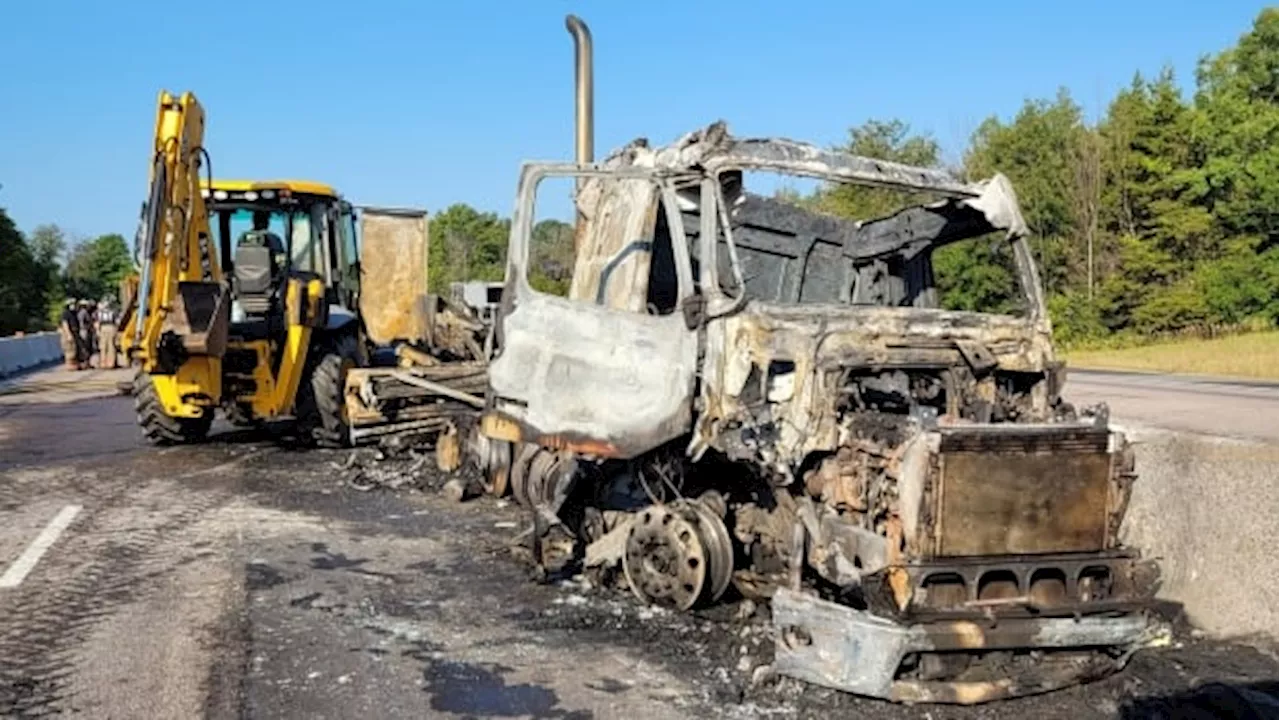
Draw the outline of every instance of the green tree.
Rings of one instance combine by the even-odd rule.
[[[1153,82],[1136,74],[1130,86],[1115,97],[1099,129],[1104,154],[1103,229],[1112,246],[1102,265],[1103,279],[1096,305],[1101,324],[1110,331],[1145,330],[1201,315],[1201,308],[1178,308],[1196,297],[1183,289],[1161,298],[1192,266],[1189,253],[1193,247],[1203,247],[1208,224],[1203,209],[1195,206],[1196,167],[1190,147],[1196,121],[1180,94],[1171,72],[1167,69]],[[1141,310],[1149,304],[1155,311]]]
[[[450,206],[436,216],[431,225],[431,242],[429,248],[429,286],[432,292],[443,293],[450,282],[472,280],[500,280],[504,277],[506,248],[510,229],[510,221],[493,213],[483,213],[465,204],[458,203]]]
[[[1009,312],[1018,304],[1017,285],[1011,254],[1005,243],[980,240],[942,248],[932,254],[940,305],[950,309],[990,312]],[[910,126],[900,120],[873,120],[850,130],[850,141],[840,149],[860,156],[926,167],[938,167],[940,163],[940,147],[931,137],[911,133]],[[933,200],[927,194],[845,185],[823,187],[812,197],[800,199],[800,203],[816,210],[840,216],[863,219],[887,216],[907,206]]]
[[[68,259],[64,277],[67,295],[74,298],[95,300],[108,296],[113,297],[117,294],[120,281],[135,268],[126,241],[118,234],[101,235],[92,241],[81,243],[73,248]]]
[[[533,228],[532,235],[529,277],[531,285],[537,290],[563,296],[567,294],[573,271],[574,253],[573,241],[574,237],[574,227],[569,224],[552,218],[538,222]]]
[[[46,312],[45,316],[51,326],[56,326],[65,300],[65,291],[61,276],[60,260],[66,248],[65,236],[57,225],[47,224],[36,227],[32,232],[29,241],[34,263],[33,276],[41,294]]]
[[[1255,253],[1248,247],[1238,248],[1222,257],[1197,268],[1193,277],[1194,286],[1203,294],[1203,301],[1208,319],[1218,325],[1233,326],[1256,324],[1275,327],[1280,319],[1280,301],[1277,294],[1277,287],[1280,283],[1280,251],[1273,245],[1262,253]]]
[[[940,149],[936,141],[929,136],[913,134],[908,124],[898,119],[884,120],[871,119],[861,126],[849,129],[849,143],[838,149],[852,154],[870,158],[926,167],[939,166]],[[904,207],[925,201],[925,196],[893,190],[845,185],[835,185],[821,189],[808,202],[811,207],[830,214],[858,219],[866,219],[886,216]]]
[[[1276,189],[1280,184],[1277,134],[1280,130],[1277,109],[1277,67],[1278,19],[1280,15],[1274,7],[1268,7],[1258,15],[1251,30],[1243,35],[1236,46],[1201,61],[1198,70],[1195,102],[1204,136],[1205,154],[1204,170],[1208,210],[1226,238],[1252,238],[1260,251],[1276,243],[1279,208]]]
[[[43,314],[39,311],[41,300],[37,284],[34,280],[34,260],[26,240],[3,208],[0,208],[0,285],[0,337],[18,332],[38,329]]]
[[[1135,145],[1145,172],[1140,177],[1138,201],[1147,208],[1138,227],[1138,236],[1176,258],[1179,275],[1190,269],[1194,261],[1213,256],[1218,237],[1207,204],[1209,187],[1205,175],[1206,148],[1204,142],[1207,129],[1183,98],[1170,70],[1165,70],[1150,86],[1150,114],[1145,125],[1140,127]]]
[[[1280,14],[1275,7],[1263,8],[1235,46],[1201,61],[1197,74],[1196,110],[1204,127],[1206,203],[1221,240],[1214,257],[1196,267],[1192,280],[1203,294],[1209,321],[1217,325],[1264,324],[1274,327],[1277,323],[1277,247],[1280,217],[1277,189],[1280,184],[1280,94],[1277,82],[1280,64],[1276,49],[1280,39]]]
[[[1051,293],[1066,291],[1073,280],[1086,278],[1087,240],[1090,219],[1086,216],[1088,201],[1085,195],[1094,191],[1081,186],[1087,182],[1082,165],[1092,162],[1092,137],[1082,118],[1082,111],[1063,88],[1053,100],[1028,100],[1008,124],[992,116],[983,122],[974,133],[965,160],[966,173],[973,181],[1000,173],[1009,177],[1017,191],[1023,215],[1030,231],[1032,248],[1041,266],[1044,283]]]
[[[1138,219],[1137,179],[1142,165],[1139,155],[1131,150],[1140,124],[1145,123],[1149,112],[1149,100],[1146,82],[1140,74],[1135,74],[1128,88],[1120,92],[1110,103],[1105,117],[1097,129],[1101,139],[1103,186],[1101,208],[1101,220],[1105,232],[1112,236],[1136,236]]]
[[[1016,272],[1010,248],[1001,236],[970,241],[944,247],[934,252],[932,259],[940,306],[947,309],[991,313],[1010,313],[1018,309],[1021,303]]]
[[[974,181],[1000,172],[1012,179],[1031,233],[1030,243],[1045,283],[1049,308],[1060,338],[1072,343],[1115,333],[1142,335],[1278,322],[1280,187],[1280,57],[1280,12],[1271,6],[1262,10],[1236,44],[1199,62],[1194,95],[1188,99],[1169,68],[1149,80],[1139,75],[1112,100],[1102,121],[1091,127],[1065,89],[1052,99],[1028,100],[1012,118],[989,117],[974,133],[964,156],[964,173]],[[991,312],[1012,309],[1017,299],[1009,247],[997,242],[947,247],[934,253],[934,268],[942,306]],[[872,121],[852,130],[846,150],[865,156],[928,166],[938,166],[937,146],[928,137],[913,135],[905,122]],[[800,203],[834,214],[859,218],[878,217],[925,198],[879,189],[826,187]]]

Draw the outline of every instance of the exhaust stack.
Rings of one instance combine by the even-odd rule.
[[[575,162],[579,164],[588,164],[594,161],[593,56],[591,34],[586,24],[576,16],[571,14],[566,16],[566,28],[573,38],[575,49]]]

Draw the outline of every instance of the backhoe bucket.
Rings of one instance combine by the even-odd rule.
[[[226,348],[230,316],[230,295],[222,283],[210,282],[180,282],[165,325],[181,338],[185,349],[191,355],[222,357]]]

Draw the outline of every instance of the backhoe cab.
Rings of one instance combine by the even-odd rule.
[[[229,270],[231,294],[228,353],[224,358],[225,405],[232,420],[241,423],[278,417],[294,411],[314,438],[328,444],[341,444],[346,434],[340,406],[344,372],[361,362],[363,345],[356,311],[359,293],[359,269],[355,210],[331,186],[305,181],[248,182],[215,180],[201,188],[208,204],[211,230]]]
[[[127,293],[123,347],[140,370],[133,385],[139,423],[148,439],[161,444],[194,441],[206,435],[218,407],[237,425],[293,416],[302,439],[328,445],[343,444],[347,439],[342,393],[345,371],[363,362],[362,326],[357,312],[360,280],[354,210],[331,186],[305,181],[225,181],[199,177],[209,158],[202,146],[204,115],[194,95],[160,94],[150,192],[144,208],[137,247],[141,272]]]

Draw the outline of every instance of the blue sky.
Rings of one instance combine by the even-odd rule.
[[[829,145],[843,140],[848,128],[871,118],[899,117],[933,136],[955,157],[979,122],[992,113],[1008,118],[1028,97],[1049,97],[1065,85],[1092,117],[1137,70],[1150,75],[1169,63],[1189,88],[1197,57],[1231,45],[1264,5],[1243,1],[977,2],[565,2],[553,0],[437,2],[256,2],[205,4],[132,0],[9,2],[0,52],[0,203],[23,230],[53,221],[77,237],[117,231],[131,238],[145,190],[156,94],[161,89],[194,90],[208,111],[207,145],[218,177],[305,177],[333,183],[354,202],[425,207],[434,212],[456,201],[509,214],[520,160],[564,160],[572,157],[572,46],[562,16],[573,11],[590,23],[596,46],[597,156],[639,135],[661,143],[715,119],[725,118],[738,135],[780,135]]]

